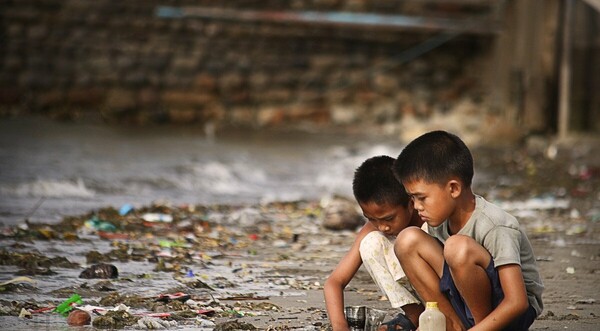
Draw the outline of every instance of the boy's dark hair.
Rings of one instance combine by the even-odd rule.
[[[418,180],[423,180],[428,183],[444,184],[449,180],[453,178],[457,178],[461,180],[465,186],[470,187],[474,173],[473,166],[473,159],[469,149],[459,137],[453,134],[443,131],[433,131],[422,135],[411,142],[403,149],[394,163],[393,168],[394,173],[399,180],[404,183],[409,181]]]
[[[376,156],[366,160],[355,170],[353,182],[353,192],[356,199],[359,203],[366,203],[373,202],[378,204],[382,204],[386,203],[395,206],[408,206],[409,198],[405,189],[393,174],[392,167],[394,163],[394,158],[387,156]]]

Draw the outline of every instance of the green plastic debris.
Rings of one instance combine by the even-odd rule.
[[[68,313],[74,308],[71,306],[73,303],[79,304],[83,304],[83,302],[81,299],[80,295],[76,294],[73,294],[72,296],[63,302],[54,309],[54,312],[58,312],[60,314],[67,317]]]
[[[158,242],[160,247],[167,248],[173,248],[171,247],[177,248],[181,248],[190,247],[190,245],[184,241],[178,241],[180,240],[175,241],[167,240],[159,240]]]
[[[96,216],[94,216],[88,220],[84,223],[86,227],[91,228],[95,230],[107,232],[114,232],[117,230],[115,225],[109,222],[100,219]]]

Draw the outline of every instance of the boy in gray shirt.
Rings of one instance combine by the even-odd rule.
[[[459,137],[444,131],[433,131],[420,136],[407,145],[394,163],[393,171],[413,200],[415,209],[428,225],[430,235],[409,227],[399,234],[395,243],[395,252],[409,280],[423,301],[436,301],[446,316],[448,330],[527,330],[543,309],[542,298],[543,287],[530,242],[514,217],[472,192],[473,162],[469,149]]]

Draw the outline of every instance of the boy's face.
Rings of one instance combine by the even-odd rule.
[[[455,206],[455,199],[456,195],[455,188],[450,182],[444,185],[433,183],[428,183],[422,180],[414,180],[403,184],[407,192],[413,201],[415,211],[418,213],[422,220],[428,223],[428,225],[435,227],[443,223],[446,219],[450,217]]]
[[[404,229],[410,224],[412,214],[410,209],[399,205],[393,205],[386,203],[382,204],[378,204],[374,202],[363,203],[359,203],[365,217],[381,232],[388,236],[396,236],[400,231]]]

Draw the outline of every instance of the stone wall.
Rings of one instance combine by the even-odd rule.
[[[215,1],[152,0],[120,1],[98,0],[6,0],[1,2],[0,107],[4,115],[18,113],[43,113],[69,118],[100,115],[106,120],[142,123],[158,121],[189,122],[212,122],[257,127],[293,123],[338,124],[397,122],[409,114],[420,118],[447,111],[466,100],[481,105],[486,97],[481,81],[483,64],[488,57],[490,37],[466,34],[449,37],[447,42],[427,53],[413,59],[412,52],[435,41],[440,35],[440,31],[391,29],[227,20],[194,17],[166,18],[157,16],[157,6],[214,6]],[[325,10],[411,14],[418,15],[423,6],[399,1],[318,0],[307,1],[272,1],[227,1],[229,8],[252,10]],[[462,14],[479,9],[462,7]]]

